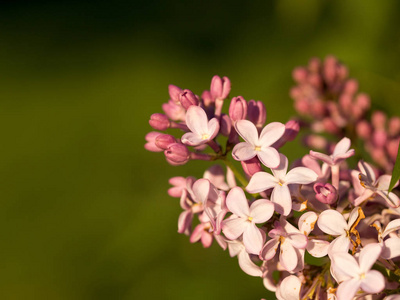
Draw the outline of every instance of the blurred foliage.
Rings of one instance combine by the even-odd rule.
[[[292,84],[291,71],[296,65],[305,65],[311,56],[335,55],[349,66],[351,76],[360,79],[360,90],[370,94],[375,106],[399,115],[398,97],[400,93],[399,24],[400,2],[396,1],[302,1],[194,1],[170,0],[118,1],[2,1],[0,5],[0,123],[2,142],[0,161],[1,170],[0,225],[1,247],[0,295],[2,299],[246,299],[274,298],[264,290],[261,279],[248,276],[239,269],[236,258],[231,258],[216,245],[206,250],[198,244],[190,244],[186,236],[177,234],[177,219],[181,209],[177,201],[166,194],[169,176],[202,175],[205,166],[197,161],[181,167],[171,168],[160,154],[146,152],[143,147],[145,134],[151,129],[147,121],[152,112],[161,112],[161,104],[168,100],[167,85],[171,83],[198,93],[208,89],[212,75],[229,76],[233,84],[231,95],[265,101],[269,121],[286,122],[294,113],[288,92]],[[291,159],[305,153],[305,149],[289,146],[282,151]]]

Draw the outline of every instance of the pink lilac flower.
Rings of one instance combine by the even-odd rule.
[[[339,142],[334,149],[333,154],[328,156],[328,155],[318,152],[312,151],[311,149],[310,154],[311,156],[317,159],[319,159],[331,166],[337,165],[341,162],[355,154],[355,150],[351,149],[349,150],[351,143],[350,139],[345,137],[340,141]]]
[[[324,240],[309,238],[306,248],[309,253],[314,257],[320,258],[327,255],[329,246],[329,242]],[[318,215],[314,212],[310,211],[305,213],[299,218],[298,225],[299,231],[308,237],[311,232],[314,228],[318,218]],[[300,248],[300,251],[304,258],[304,250]]]
[[[382,247],[382,251],[381,256],[386,259],[391,259],[400,256],[400,238],[395,232],[400,230],[400,219],[395,219],[387,224],[387,225],[383,231],[378,221],[374,222],[373,226],[378,230],[378,240]],[[389,237],[386,239],[384,238]]]
[[[382,291],[385,287],[385,281],[383,276],[379,271],[371,270],[371,268],[380,255],[382,249],[380,245],[375,243],[376,244],[369,244],[362,249],[357,259],[348,253],[336,253],[334,257],[332,257],[332,264],[335,276],[339,281],[339,286],[336,293],[338,300],[351,300],[360,288],[367,293],[374,294]]]
[[[307,245],[307,237],[292,225],[286,221],[282,216],[279,222],[277,221],[274,223],[275,229],[271,230],[268,235],[271,239],[264,246],[260,254],[260,258],[264,260],[268,260],[272,259],[275,255],[277,251],[280,245],[279,257],[279,261],[283,268],[284,268],[289,272],[293,272],[296,268],[302,259],[299,249],[305,249]]]
[[[198,146],[207,143],[215,138],[219,131],[219,124],[218,119],[214,118],[209,121],[205,112],[201,107],[195,106],[190,106],[186,114],[186,124],[191,131],[187,133],[182,136],[182,143],[192,146]]]
[[[288,159],[282,154],[280,154],[280,163],[275,169],[271,169],[273,175],[265,172],[259,172],[253,175],[246,189],[250,193],[258,193],[272,188],[271,200],[275,205],[275,210],[279,213],[287,216],[290,212],[292,208],[292,200],[288,185],[293,184],[308,184],[314,182],[318,176],[315,172],[310,169],[303,167],[297,167],[287,172],[288,166]]]
[[[226,204],[228,208],[233,214],[231,217],[223,221],[222,230],[226,237],[231,240],[235,240],[243,234],[243,242],[248,253],[254,254],[258,255],[262,247],[264,240],[261,231],[256,225],[257,224],[266,222],[271,218],[274,212],[274,206],[269,200],[261,199],[253,202],[250,207],[243,191],[240,187],[234,187],[228,194],[226,200]]]
[[[264,165],[270,168],[276,168],[279,164],[279,154],[277,150],[270,146],[275,142],[280,138],[281,138],[285,131],[285,125],[281,123],[277,122],[270,123],[262,130],[260,135],[258,135],[258,131],[255,125],[251,122],[247,120],[239,120],[234,125],[237,132],[245,141],[240,143],[235,146],[232,152],[234,159],[241,161],[245,161],[257,156]]]
[[[348,252],[351,242],[351,237],[350,232],[357,219],[361,216],[362,212],[361,208],[357,207],[352,210],[352,211],[347,222],[342,214],[335,210],[330,209],[324,211],[320,214],[317,222],[318,226],[322,231],[326,233],[337,237],[331,243],[329,247],[329,254],[340,252]]]
[[[364,189],[362,193],[359,197],[354,200],[354,205],[359,205],[368,199],[374,198],[375,195],[384,200],[389,207],[399,207],[400,203],[400,199],[396,194],[392,192],[388,193],[389,186],[391,178],[391,175],[381,175],[377,180],[374,171],[370,165],[362,161],[360,161],[358,165],[360,172],[358,175],[359,181],[361,185]],[[397,181],[396,186],[399,185]]]

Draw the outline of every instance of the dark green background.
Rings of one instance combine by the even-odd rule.
[[[167,196],[168,180],[171,176],[201,175],[207,164],[191,163],[182,167],[170,167],[161,154],[146,152],[143,147],[145,134],[151,130],[147,120],[152,113],[161,111],[161,104],[168,100],[167,85],[172,83],[199,93],[208,88],[213,75],[229,76],[232,82],[232,94],[265,101],[269,121],[286,122],[294,113],[288,93],[292,84],[291,71],[296,65],[305,65],[310,57],[334,54],[349,66],[351,76],[359,78],[361,90],[370,94],[376,107],[383,107],[393,114],[400,115],[398,103],[400,92],[400,1],[291,1],[155,1],[15,1],[0,2],[0,152],[0,295],[2,299],[258,299],[268,296],[261,279],[248,276],[239,269],[236,258],[231,258],[217,246],[205,250],[198,244],[190,244],[187,237],[177,233],[177,219],[180,212],[179,201]],[[292,152],[293,147],[286,147],[284,153],[292,159],[303,150]]]

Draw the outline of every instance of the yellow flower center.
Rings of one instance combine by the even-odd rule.
[[[202,140],[207,140],[209,137],[209,135],[207,134],[203,134],[202,136]]]

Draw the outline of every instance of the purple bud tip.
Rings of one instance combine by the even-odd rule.
[[[228,77],[223,77],[222,79],[217,75],[215,75],[212,79],[210,87],[211,96],[212,96],[214,100],[218,98],[219,99],[224,99],[228,96],[231,89],[231,85],[230,81]]]
[[[289,120],[285,125],[285,131],[284,136],[286,141],[291,141],[295,139],[298,134],[300,130],[300,125],[298,121],[294,120]]]
[[[199,102],[199,101],[195,94],[191,91],[187,89],[184,89],[179,95],[179,101],[180,101],[182,106],[187,110],[190,106],[195,105],[193,106],[198,106]]]
[[[316,183],[313,188],[316,194],[316,199],[322,203],[328,204],[332,204],[335,203],[338,198],[338,194],[336,188],[331,185],[332,184],[326,183]]]
[[[157,130],[161,130],[161,131],[165,130],[170,127],[170,122],[167,116],[163,114],[159,113],[154,113],[156,114],[152,114],[149,121],[150,126]]]

